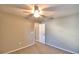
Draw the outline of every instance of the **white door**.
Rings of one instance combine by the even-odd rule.
[[[46,44],[45,43],[45,24],[39,24],[39,42]]]

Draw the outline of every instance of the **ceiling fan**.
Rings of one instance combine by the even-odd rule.
[[[53,16],[56,9],[55,7],[50,6],[46,4],[47,5],[37,4],[29,4],[31,5],[27,4],[29,5],[23,4],[17,4],[19,5],[15,4],[11,4],[13,5],[8,5],[9,7],[14,8],[16,9],[13,9],[20,12],[18,13],[23,13],[19,15],[21,15],[27,20],[28,20],[40,23],[54,19],[54,17]]]
[[[34,6],[33,4],[33,9],[31,14],[28,15],[24,18],[28,19],[32,17],[34,18],[32,19],[36,22],[41,23],[45,21],[47,21],[53,19],[53,17],[48,17],[42,14],[42,13],[38,5],[36,3]]]
[[[16,5],[18,4],[13,4],[11,5],[7,5],[10,7],[15,8],[15,10],[19,11],[19,14],[21,12],[23,17],[27,20],[28,20],[40,23],[54,19],[55,18],[51,15],[55,15],[53,13],[54,13],[56,8],[53,7],[52,9],[52,6],[45,5],[39,4],[29,4],[31,5],[27,4],[29,5],[22,4]],[[53,11],[54,12],[52,12],[52,11]]]

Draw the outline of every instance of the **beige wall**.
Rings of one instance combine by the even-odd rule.
[[[20,48],[28,45],[32,43],[33,43],[34,36],[32,32],[34,31],[34,26],[33,22],[30,22],[20,17],[8,14],[4,13],[1,13],[0,11],[0,53],[3,53],[8,52],[12,50],[14,50],[18,48]]]

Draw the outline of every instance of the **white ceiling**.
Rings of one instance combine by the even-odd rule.
[[[39,6],[42,11],[44,15],[51,17],[54,17],[55,18],[69,15],[77,13],[79,13],[79,5],[77,4],[40,4]],[[20,17],[24,17],[31,13],[32,11],[33,5],[31,5],[33,4],[29,5],[25,4],[27,5],[23,4],[8,4],[10,5],[3,4],[5,5],[0,5],[0,12],[8,13],[20,16]]]

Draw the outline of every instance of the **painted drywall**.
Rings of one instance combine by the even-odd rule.
[[[34,41],[34,32],[33,34],[34,30],[34,23],[26,20],[27,19],[22,18],[18,16],[13,15],[5,13],[1,13],[0,11],[0,53],[4,53],[17,49],[28,45],[33,43]]]
[[[46,33],[45,31],[46,35],[45,33],[46,37],[46,44],[52,45],[57,47],[62,48],[66,50],[68,50],[74,52],[79,53],[79,14],[75,14],[68,16],[59,18],[57,19],[53,19],[52,21],[46,22]]]

